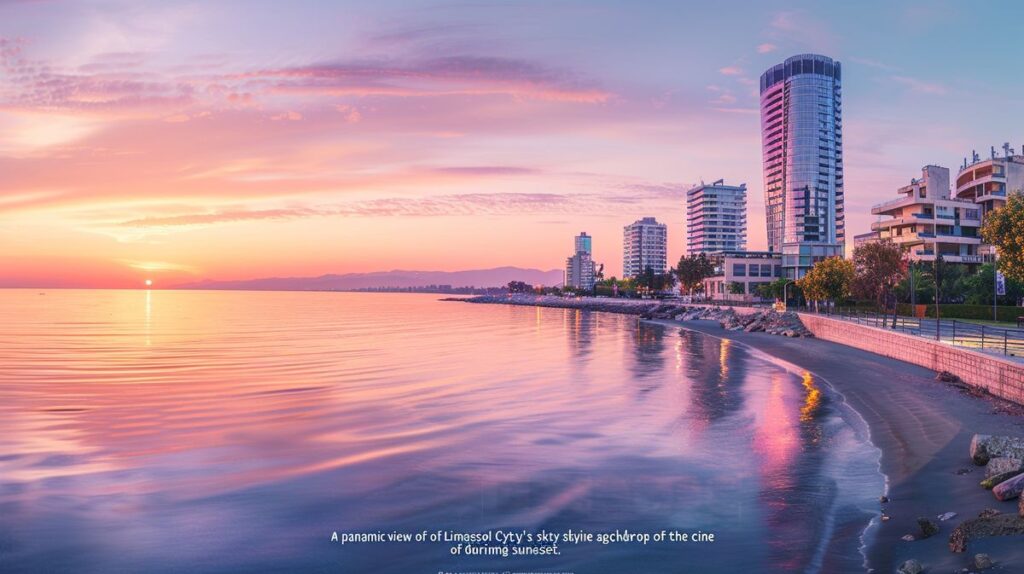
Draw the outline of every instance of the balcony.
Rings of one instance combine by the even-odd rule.
[[[879,214],[884,211],[912,204],[915,202],[915,198],[909,196],[907,197],[901,197],[897,199],[877,204],[872,206],[871,210],[873,214]]]

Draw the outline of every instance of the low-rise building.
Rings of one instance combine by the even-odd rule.
[[[934,261],[939,254],[946,262],[972,264],[981,263],[980,245],[981,207],[972,200],[950,196],[950,174],[947,168],[930,165],[923,167],[921,179],[912,179],[910,184],[899,188],[896,192],[902,197],[872,207],[872,213],[881,217],[871,227],[881,240],[890,240],[902,247],[911,261]]]
[[[757,289],[761,286],[772,282],[783,276],[782,257],[780,253],[769,251],[723,251],[708,255],[714,267],[714,275],[704,280],[704,292],[706,297],[714,300],[745,301],[760,300]]]
[[[859,234],[854,236],[854,248],[856,248],[866,244],[875,242],[880,240],[880,236],[878,231],[873,231],[865,233]]]

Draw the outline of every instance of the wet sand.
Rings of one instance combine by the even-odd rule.
[[[876,572],[893,572],[905,559],[918,559],[928,572],[957,572],[971,565],[975,552],[989,553],[1001,572],[1024,572],[1024,537],[992,538],[971,543],[967,553],[955,554],[948,550],[948,536],[961,521],[972,518],[985,508],[995,508],[1005,512],[1017,512],[1017,501],[999,502],[978,484],[984,477],[984,469],[973,465],[967,453],[973,433],[1024,436],[1024,417],[997,411],[1002,401],[969,396],[953,387],[936,381],[934,371],[827,341],[723,330],[715,321],[655,321],[661,324],[689,329],[738,342],[809,371],[828,382],[863,419],[869,429],[872,441],[881,451],[881,471],[888,476],[890,503],[878,505],[891,518],[872,530],[867,553],[869,566]],[[823,572],[859,571],[849,556],[849,544],[836,544],[826,559]],[[941,526],[939,535],[909,543],[900,539],[906,534],[920,535],[916,517],[926,516]],[[936,515],[956,511],[957,517],[940,523]]]

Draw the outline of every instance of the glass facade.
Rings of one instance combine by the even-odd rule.
[[[792,57],[766,71],[760,78],[763,160],[768,246],[771,251],[784,254],[783,263],[788,277],[801,277],[813,262],[823,256],[842,255],[845,239],[842,154],[841,90],[841,65],[826,56],[807,54]]]
[[[585,232],[582,232],[581,234],[575,237],[574,246],[576,253],[584,252],[592,255],[592,237]]]

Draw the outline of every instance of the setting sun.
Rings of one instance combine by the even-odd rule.
[[[145,286],[149,287],[152,286],[153,282],[151,279],[146,279],[144,282]]]

